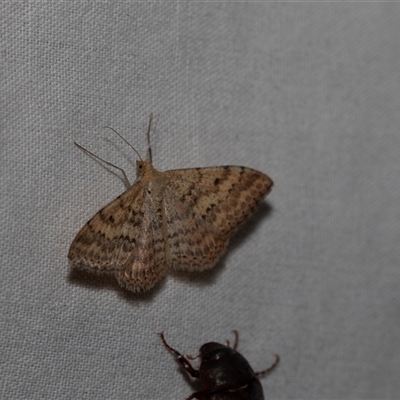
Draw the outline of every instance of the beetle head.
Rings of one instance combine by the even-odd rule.
[[[255,377],[254,371],[244,357],[228,346],[213,342],[210,342],[203,345],[200,349],[200,354],[202,359],[199,371],[199,378],[206,391],[222,390],[236,388],[246,384]]]

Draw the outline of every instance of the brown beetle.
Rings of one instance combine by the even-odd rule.
[[[210,342],[201,346],[200,350],[201,364],[198,370],[194,369],[187,358],[169,345],[165,339],[163,333],[159,333],[164,344],[177,358],[177,360],[191,376],[198,379],[203,387],[203,390],[194,393],[185,400],[197,399],[200,400],[264,400],[263,390],[260,382],[258,378],[264,376],[272,371],[278,364],[280,359],[278,355],[275,355],[275,362],[268,368],[259,372],[254,372],[248,362],[241,354],[236,351],[238,343],[238,332],[234,329],[235,341],[233,347],[229,347],[229,342],[225,345],[214,342]]]

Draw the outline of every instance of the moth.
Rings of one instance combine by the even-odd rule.
[[[237,352],[238,338],[238,332],[234,329],[235,342],[231,348],[228,341],[226,345],[214,342],[210,342],[201,346],[199,356],[201,359],[200,367],[197,371],[191,364],[188,359],[167,343],[163,334],[160,335],[164,345],[170,352],[174,354],[177,360],[192,377],[198,379],[202,387],[202,390],[194,393],[185,400],[195,399],[204,400],[264,400],[264,396],[262,387],[259,378],[272,372],[277,366],[280,360],[279,355],[275,355],[275,360],[273,364],[263,371],[255,372],[247,361],[241,354]]]
[[[231,236],[254,212],[271,189],[273,184],[272,180],[263,173],[250,168],[238,166],[227,166],[171,170],[163,172],[156,170],[152,163],[150,137],[152,115],[150,115],[147,133],[148,143],[147,157],[143,160],[133,147],[127,142],[140,157],[136,162],[137,181],[123,193],[93,216],[78,233],[70,246],[68,257],[72,266],[93,272],[113,274],[121,286],[133,292],[144,292],[154,287],[165,275],[169,269],[184,271],[202,271],[213,268],[224,253]],[[77,145],[92,156],[93,154]]]

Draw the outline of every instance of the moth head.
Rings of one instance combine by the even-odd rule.
[[[149,160],[137,160],[136,163],[137,176],[140,177],[145,175],[154,170],[154,168]]]

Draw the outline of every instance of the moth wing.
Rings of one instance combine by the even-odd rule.
[[[124,268],[116,272],[116,276],[120,285],[132,291],[137,292],[146,291],[152,288],[166,274],[166,261],[165,246],[163,232],[163,224],[161,212],[161,205],[145,193],[145,197],[140,214],[141,225],[136,230],[136,249],[131,255],[125,263]]]
[[[112,272],[123,267],[125,263],[135,248],[135,243],[136,239],[135,234],[141,223],[140,218],[140,212],[143,202],[143,191],[140,185],[134,185],[94,215],[83,227],[74,239],[70,247],[68,257],[72,265],[84,269],[107,272]]]
[[[159,241],[159,235],[155,234],[154,226],[161,223],[152,220],[148,212],[150,205],[142,186],[139,182],[106,206],[91,218],[78,233],[72,243],[68,254],[68,258],[73,266],[94,272],[106,272],[115,274],[120,284],[134,291],[146,290],[152,287],[163,275],[165,268],[165,257],[155,254],[156,250],[164,245]],[[157,246],[153,245],[158,241]]]
[[[165,230],[165,247],[167,263],[168,267],[178,270],[195,271],[200,271],[211,268],[216,264],[224,252],[229,240],[225,235],[221,235],[210,223],[206,221],[191,207],[192,205],[189,199],[182,198],[174,191],[167,187],[164,192],[163,203]]]
[[[266,174],[250,168],[237,166],[218,167],[172,170],[164,173],[169,181],[168,187],[201,218],[209,223],[221,236],[225,235],[229,237],[249,218],[272,188],[273,182]]]

